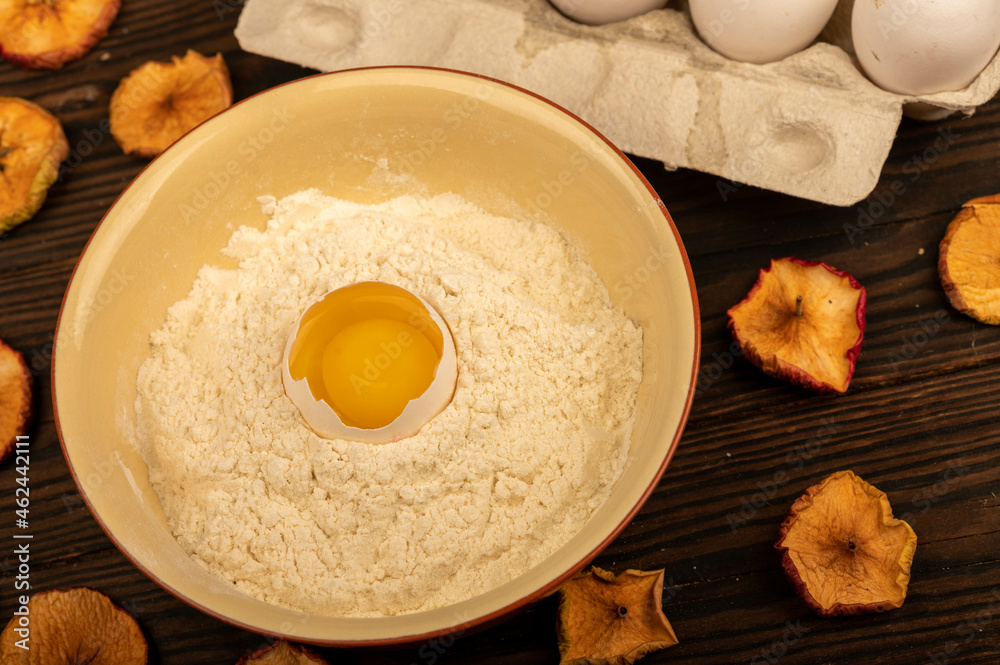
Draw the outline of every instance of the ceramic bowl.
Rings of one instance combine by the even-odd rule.
[[[656,486],[678,444],[694,392],[699,352],[699,317],[693,277],[679,235],[660,198],[623,154],[586,124],[550,102],[507,84],[459,72],[403,67],[345,71],[303,79],[249,98],[191,131],[146,168],[114,203],[93,235],[74,272],[60,312],[53,366],[53,397],[60,440],[79,491],[107,535],[136,566],[170,593],[208,614],[246,629],[308,643],[344,646],[371,646],[407,643],[491,622],[548,594],[597,555],[628,524]],[[293,611],[254,599],[206,571],[185,554],[171,533],[133,441],[137,370],[149,353],[150,332],[162,326],[168,306],[187,295],[201,266],[227,264],[219,252],[238,225],[265,225],[256,197],[267,194],[281,197],[313,186],[340,198],[372,202],[411,192],[415,180],[431,194],[453,191],[497,214],[543,218],[566,230],[584,249],[618,305],[644,329],[644,369],[628,463],[612,494],[578,534],[539,565],[501,587],[447,608],[384,618],[332,618]],[[387,171],[412,177],[386,177]]]

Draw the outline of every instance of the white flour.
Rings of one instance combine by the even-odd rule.
[[[527,571],[574,536],[609,494],[626,461],[641,365],[642,331],[611,305],[607,290],[579,252],[551,227],[495,217],[452,195],[423,200],[406,197],[371,207],[335,200],[312,189],[264,206],[273,218],[265,232],[241,227],[224,252],[240,262],[238,270],[203,267],[190,294],[170,308],[165,326],[151,335],[152,356],[140,367],[136,408],[139,445],[174,535],[196,561],[249,594],[283,606],[329,615],[366,616],[398,614],[440,607],[481,594]],[[451,325],[458,353],[458,387],[452,403],[414,437],[393,443],[367,444],[319,438],[307,427],[282,389],[280,363],[286,338],[302,311],[326,292],[365,279],[400,285],[426,298]]]

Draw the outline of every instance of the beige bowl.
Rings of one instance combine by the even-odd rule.
[[[67,461],[85,501],[109,537],[136,566],[168,591],[202,611],[249,630],[317,644],[349,646],[405,643],[491,621],[553,591],[605,547],[632,519],[656,485],[676,447],[690,407],[699,357],[699,314],[691,270],[675,227],[655,192],[624,156],[588,126],[549,102],[506,84],[456,72],[411,68],[383,68],[339,72],[290,83],[244,101],[189,133],[150,165],[115,202],[92,237],[67,289],[57,330],[53,368],[53,394],[58,428]],[[453,191],[497,214],[547,216],[581,243],[619,306],[644,328],[644,371],[630,456],[620,483],[579,534],[541,564],[507,584],[475,598],[442,609],[386,618],[330,618],[284,609],[250,597],[204,570],[184,553],[170,532],[143,462],[132,442],[137,369],[149,353],[149,333],[163,324],[168,306],[187,295],[201,265],[227,265],[219,251],[239,224],[263,227],[266,221],[255,199],[263,193],[281,197],[312,186],[339,197],[370,202],[413,191],[418,181],[429,194]]]

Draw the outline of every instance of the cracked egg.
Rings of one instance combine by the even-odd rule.
[[[457,383],[457,360],[453,338],[445,321],[431,305],[406,289],[386,283],[370,281],[357,283],[327,293],[302,314],[287,342],[282,363],[282,375],[285,391],[311,429],[324,438],[383,443],[411,437],[450,403]]]

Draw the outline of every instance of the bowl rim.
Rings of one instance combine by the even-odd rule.
[[[61,302],[54,332],[55,342],[50,372],[51,395],[55,428],[61,449],[69,471],[83,501],[97,523],[119,552],[136,568],[159,587],[187,605],[224,623],[261,635],[303,641],[302,638],[266,629],[227,616],[188,596],[166,583],[134,557],[119,541],[94,508],[70,459],[62,429],[56,391],[56,373],[58,369],[58,342],[67,300],[78,269],[94,238],[120,200],[153,163],[195,129],[222,116],[231,109],[259,96],[284,87],[312,79],[366,71],[399,70],[429,71],[472,78],[497,84],[540,101],[574,120],[602,141],[628,166],[654,199],[675,240],[686,274],[693,315],[693,359],[687,393],[677,428],[664,459],[639,499],[615,528],[611,530],[601,542],[560,575],[533,592],[491,613],[439,629],[414,634],[372,639],[310,639],[305,642],[319,646],[348,648],[401,646],[419,643],[437,637],[487,628],[552,594],[566,581],[578,573],[612,543],[637,515],[658,485],[678,446],[688,420],[696,390],[701,351],[701,322],[699,302],[691,264],[679,232],[661,197],[631,160],[613,143],[594,127],[574,113],[541,95],[514,84],[485,75],[449,68],[412,65],[381,65],[316,73],[270,87],[240,100],[188,131],[162,153],[154,158],[130,181],[109,206],[89,237],[74,266]]]

